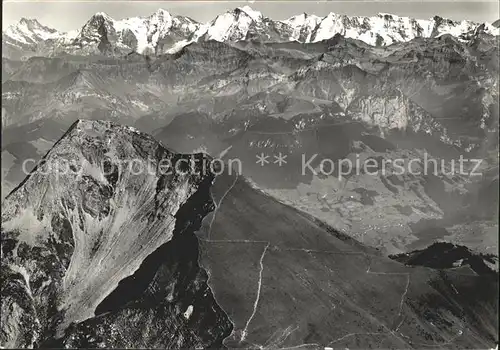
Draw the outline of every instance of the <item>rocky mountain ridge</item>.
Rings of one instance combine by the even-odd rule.
[[[422,20],[382,13],[372,17],[352,16],[331,13],[324,17],[305,14],[295,16],[283,21],[275,21],[252,9],[248,5],[227,12],[218,16],[210,22],[203,24],[184,16],[175,16],[161,9],[146,17],[133,17],[120,20],[115,20],[105,13],[99,12],[92,16],[81,29],[66,33],[60,33],[55,30],[41,25],[35,20],[23,19],[17,24],[10,26],[2,35],[4,57],[17,58],[32,56],[52,56],[67,53],[88,55],[93,54],[115,55],[136,52],[143,54],[157,54],[174,53],[190,43],[201,40],[213,40],[225,42],[235,42],[243,40],[254,40],[264,42],[283,42],[296,41],[305,43],[322,41],[333,37],[338,34],[361,41],[374,46],[386,46],[395,43],[406,42],[418,37],[429,38],[449,34],[466,41],[470,40],[479,33],[498,35],[498,28],[489,23],[477,23],[470,21],[454,21],[436,16],[427,20]]]

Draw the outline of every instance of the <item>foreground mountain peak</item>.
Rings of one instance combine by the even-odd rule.
[[[244,6],[242,7],[238,7],[233,10],[230,10],[218,16],[208,24],[205,36],[206,40],[225,41],[238,41],[246,39],[252,27],[259,26],[264,18],[264,16],[258,11],[253,10],[250,6]]]

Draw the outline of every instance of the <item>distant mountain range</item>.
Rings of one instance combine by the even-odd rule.
[[[133,17],[120,20],[116,20],[102,12],[96,13],[80,29],[64,33],[43,25],[35,19],[21,19],[19,23],[9,26],[2,36],[3,56],[12,59],[19,59],[31,56],[52,56],[66,53],[77,54],[100,54],[113,55],[134,52],[145,54],[158,54],[173,53],[192,42],[213,40],[223,42],[235,42],[245,40],[265,42],[285,42],[296,41],[305,43],[318,42],[332,38],[337,34],[362,41],[373,46],[386,46],[395,43],[406,42],[419,37],[427,38],[450,34],[464,41],[470,40],[479,33],[499,35],[498,23],[478,23],[466,20],[454,21],[436,16],[431,19],[422,20],[382,13],[372,17],[350,16],[331,13],[324,17],[304,13],[282,21],[276,21],[266,17],[248,6],[244,6],[219,15],[210,22],[203,24],[184,16],[175,16],[162,9],[146,17]]]

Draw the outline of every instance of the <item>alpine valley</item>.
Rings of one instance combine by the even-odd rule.
[[[66,34],[25,17],[2,33],[2,193],[0,346],[4,348],[220,348],[299,349],[350,348],[486,349],[498,346],[498,242],[499,20],[492,24],[441,18],[415,19],[382,13],[371,17],[331,14],[321,17],[304,13],[278,22],[247,6],[222,13],[207,24],[160,9],[149,16],[116,20],[104,13],[96,13],[80,28]],[[195,159],[196,169],[165,174],[159,170],[163,161],[188,164]],[[138,173],[119,165],[133,160],[148,162],[150,170]],[[378,166],[376,176],[359,164],[372,160]],[[402,160],[412,171],[396,172],[395,160]],[[205,166],[220,158],[217,175]],[[329,165],[349,162],[351,170]],[[59,171],[71,163],[71,171]]]

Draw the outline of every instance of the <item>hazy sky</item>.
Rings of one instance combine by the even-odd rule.
[[[451,1],[443,2],[438,2],[426,0],[414,1],[403,0],[389,1],[266,1],[261,0],[244,2],[238,1],[146,1],[142,0],[130,1],[106,1],[94,0],[76,1],[48,0],[40,1],[34,0],[28,1],[12,0],[3,2],[2,25],[3,30],[9,25],[17,22],[22,17],[38,19],[41,23],[62,31],[78,29],[95,13],[100,11],[108,13],[112,18],[119,19],[135,16],[146,16],[161,8],[167,10],[173,14],[185,15],[201,22],[211,21],[217,15],[235,7],[247,5],[274,19],[284,19],[303,12],[324,16],[330,12],[352,15],[372,15],[382,12],[425,19],[436,15],[457,20],[468,19],[481,22],[486,21],[492,22],[500,18],[498,1],[487,2],[470,0],[466,2]]]

